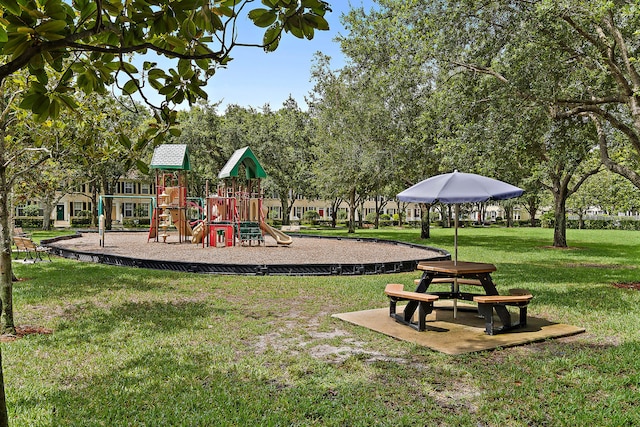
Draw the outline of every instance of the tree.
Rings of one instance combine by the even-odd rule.
[[[312,136],[313,126],[309,113],[301,110],[295,100],[290,97],[283,103],[282,108],[274,112],[266,105],[260,118],[262,124],[255,131],[257,140],[256,152],[263,165],[268,176],[266,186],[279,195],[282,210],[283,224],[288,224],[291,211],[299,195],[311,199],[316,198],[317,194],[313,185],[312,168],[315,153]]]
[[[317,64],[311,72],[316,83],[309,102],[312,115],[317,120],[317,159],[315,173],[319,181],[318,188],[327,190],[321,194],[327,199],[342,198],[349,203],[349,233],[355,232],[355,211],[361,200],[377,195],[386,184],[395,180],[397,170],[394,166],[396,156],[394,148],[395,134],[391,126],[392,117],[384,102],[366,77],[349,68],[334,73],[329,67],[329,57],[319,55]]]
[[[214,186],[209,192],[214,192],[217,175],[228,159],[229,155],[221,140],[220,131],[224,118],[219,115],[217,111],[218,104],[201,103],[193,107],[188,111],[182,112],[178,116],[181,131],[179,136],[171,138],[174,142],[188,145],[191,158],[198,160],[192,162],[189,177],[189,194],[199,197],[206,197],[205,191],[207,180]]]
[[[58,118],[61,107],[76,105],[69,92],[76,88],[88,93],[94,92],[105,93],[107,88],[116,85],[126,96],[137,92],[146,100],[145,90],[150,87],[166,97],[157,108],[163,119],[175,118],[168,107],[208,97],[202,88],[213,74],[231,61],[230,53],[237,46],[261,47],[268,51],[276,50],[283,32],[288,32],[299,38],[313,39],[315,30],[329,29],[323,14],[330,9],[326,2],[318,0],[266,0],[263,7],[250,10],[246,16],[257,26],[266,29],[263,39],[258,42],[239,41],[238,26],[252,0],[215,0],[209,3],[190,0],[140,2],[79,0],[70,3],[63,0],[50,0],[43,4],[33,1],[3,0],[0,4],[0,57],[4,58],[0,66],[0,81],[20,70],[27,70],[30,75],[28,91],[20,104],[41,118]],[[175,68],[164,70],[148,60],[140,71],[128,61],[129,55],[149,52],[177,61]],[[62,75],[55,83],[50,81],[51,68]]]
[[[266,29],[262,41],[246,43],[238,40],[237,22],[252,0],[215,0],[211,2],[188,0],[140,2],[79,0],[72,2],[52,0],[42,3],[31,1],[1,0],[0,5],[0,176],[0,262],[1,276],[0,289],[11,289],[11,244],[8,223],[9,214],[7,202],[11,184],[7,178],[6,138],[7,134],[6,123],[14,120],[10,116],[14,103],[20,98],[20,106],[32,111],[36,120],[57,119],[64,107],[76,108],[76,103],[70,94],[76,89],[89,93],[105,93],[108,87],[116,86],[126,95],[138,94],[149,103],[144,91],[149,87],[165,97],[154,113],[156,120],[172,123],[177,115],[169,107],[187,101],[191,103],[207,96],[202,87],[218,68],[226,66],[231,59],[230,53],[237,46],[261,47],[268,51],[276,50],[283,32],[288,32],[297,37],[311,39],[315,31],[329,29],[323,14],[330,9],[326,2],[317,0],[264,0],[265,7],[251,10],[248,15],[255,25]],[[142,54],[152,52],[178,62],[176,66],[165,71],[147,60],[140,71],[128,61],[131,54]],[[7,92],[6,81],[21,71],[28,73],[27,86],[23,92]],[[5,400],[0,398],[0,427],[8,424]],[[160,140],[159,128],[149,128],[144,136],[147,141]]]

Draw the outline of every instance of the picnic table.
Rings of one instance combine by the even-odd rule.
[[[417,264],[417,269],[423,272],[421,277],[417,282],[415,293],[435,296],[439,299],[446,299],[474,301],[478,303],[478,311],[486,319],[486,333],[491,335],[517,327],[526,325],[526,307],[532,297],[528,292],[503,296],[499,295],[491,276],[497,268],[492,264],[460,261],[424,261]],[[421,303],[418,299],[412,299],[408,295],[408,302],[404,310],[403,317],[405,323],[411,318]],[[520,307],[520,322],[512,325],[510,313],[505,306],[514,305]],[[444,291],[429,292],[429,286],[434,283],[451,283],[450,291]],[[478,286],[483,289],[485,293],[465,292],[460,290],[459,284]],[[493,312],[494,308],[502,324],[502,328],[494,329],[493,318]],[[419,330],[424,330],[424,320],[422,320]]]

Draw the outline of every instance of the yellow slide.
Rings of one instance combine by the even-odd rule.
[[[195,244],[197,243],[201,243],[203,238],[204,238],[204,232],[205,228],[204,226],[204,222],[199,222],[192,230],[192,237],[191,242]]]
[[[288,235],[279,230],[272,227],[262,220],[260,223],[260,228],[265,232],[272,236],[276,240],[277,244],[284,245],[288,245],[292,243],[293,239]]]

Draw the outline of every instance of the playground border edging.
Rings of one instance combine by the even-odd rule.
[[[293,237],[300,238],[312,238],[342,240],[352,240],[385,244],[400,245],[437,252],[442,256],[418,259],[388,262],[364,263],[291,264],[214,264],[206,263],[144,259],[93,252],[82,252],[64,248],[60,248],[53,245],[56,241],[71,239],[82,236],[79,234],[59,237],[40,241],[42,245],[50,248],[52,254],[62,257],[79,261],[99,263],[108,265],[207,274],[234,275],[275,275],[298,276],[355,275],[389,274],[415,271],[419,262],[429,260],[447,260],[452,259],[450,253],[444,250],[427,246],[396,241],[371,238],[351,238],[302,234],[289,234]]]

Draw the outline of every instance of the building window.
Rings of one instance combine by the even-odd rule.
[[[136,211],[139,217],[148,217],[149,215],[149,203],[139,203]]]
[[[134,215],[134,204],[132,203],[124,203],[124,216],[127,217],[133,217]]]
[[[81,211],[83,211],[83,203],[81,202],[73,202],[73,216],[79,216]]]
[[[124,182],[124,193],[127,194],[133,194],[134,192],[134,186],[132,182]]]
[[[146,184],[145,183],[141,184],[141,191],[140,189],[141,194],[150,194],[150,184]]]
[[[280,206],[276,206],[278,207],[270,207],[269,210],[269,218],[272,219],[282,219],[282,210]]]

